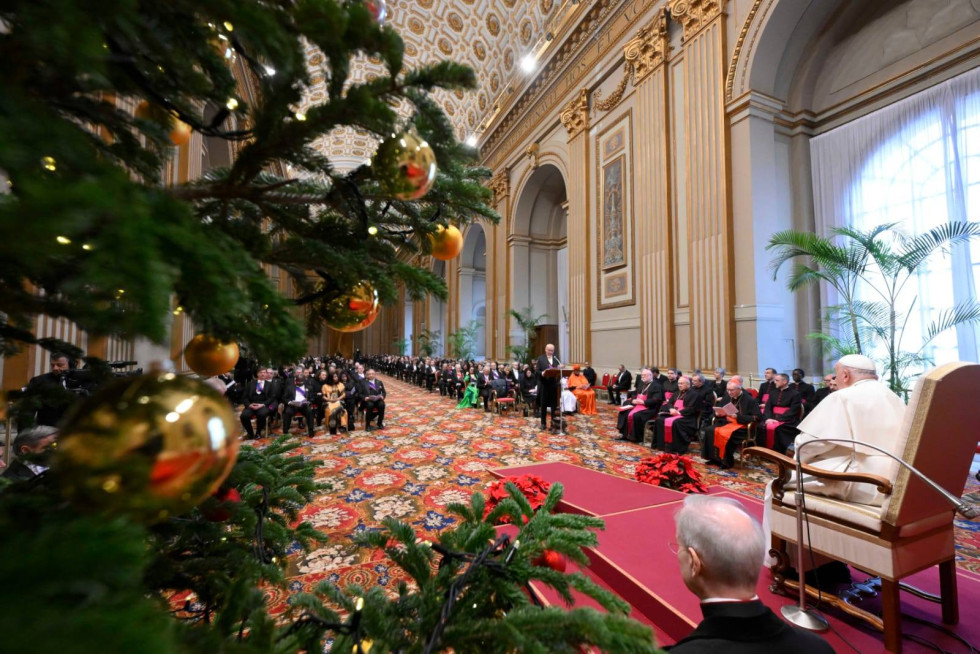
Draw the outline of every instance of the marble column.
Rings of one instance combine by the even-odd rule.
[[[735,370],[738,364],[734,344],[732,233],[728,191],[729,168],[727,163],[728,145],[724,99],[726,57],[723,6],[727,0],[674,0],[670,7],[672,17],[682,25],[686,113],[676,119],[685,121],[685,164],[688,183],[686,204],[689,218],[688,241],[690,259],[691,359],[694,366],[705,368],[720,366]]]
[[[667,77],[665,64],[669,51],[667,16],[663,11],[624,47],[626,61],[632,67],[636,89],[637,114],[644,119],[637,121],[633,142],[635,146],[634,183],[641,192],[635,195],[635,236],[639,273],[637,279],[638,304],[640,308],[640,359],[644,364],[669,365],[673,360],[674,347],[673,300],[670,280],[671,260],[669,147]]]
[[[576,99],[569,104],[559,116],[568,133],[569,170],[567,184],[568,212],[567,226],[568,242],[568,274],[569,352],[563,354],[562,360],[569,363],[586,361],[591,359],[591,300],[590,267],[592,263],[589,211],[589,115],[588,90],[583,88]]]

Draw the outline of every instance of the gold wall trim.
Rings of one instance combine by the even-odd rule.
[[[522,146],[528,134],[539,127],[545,119],[553,119],[552,111],[568,99],[569,95],[582,86],[583,79],[591,78],[596,66],[629,33],[640,18],[652,9],[650,0],[596,0],[594,5],[525,92],[504,114],[499,123],[489,128],[482,149],[484,166],[498,170],[517,148]]]
[[[728,0],[674,0],[670,6],[670,11],[672,18],[680,23],[683,29],[683,41],[687,41],[693,37],[722,13],[723,6]]]
[[[748,13],[735,45],[733,55],[730,63],[726,81],[726,102],[731,102],[733,98],[735,77],[741,56],[745,39],[758,11],[764,0],[756,0]],[[766,8],[766,14],[768,14],[769,9],[775,0],[769,0],[769,4]]]
[[[624,95],[631,76],[632,66],[628,61],[624,66],[624,71],[623,78],[609,98],[603,100],[601,90],[597,89],[593,94],[593,113],[600,111],[607,112],[615,108],[621,101]]]
[[[588,100],[589,94],[587,88],[581,88],[577,97],[561,112],[560,117],[561,123],[567,129],[569,141],[581,132],[586,131],[590,128],[590,124],[588,106]]]
[[[668,13],[666,6],[654,20],[651,24],[641,29],[636,37],[630,40],[624,47],[624,56],[634,75],[634,86],[638,84],[665,62],[669,55],[669,40],[667,19]]]

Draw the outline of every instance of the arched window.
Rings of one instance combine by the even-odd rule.
[[[951,221],[980,220],[980,70],[974,70],[818,137],[812,143],[815,206],[819,233],[833,226],[851,226],[863,230],[894,222],[907,235],[914,236]],[[912,307],[903,331],[903,350],[918,349],[929,324],[952,306],[977,299],[976,289],[980,282],[980,242],[974,241],[971,246],[958,246],[930,258],[903,290],[900,305]],[[923,353],[937,364],[955,360],[977,360],[977,330],[972,324],[944,332]],[[874,301],[882,300],[865,286],[858,291],[863,300]]]

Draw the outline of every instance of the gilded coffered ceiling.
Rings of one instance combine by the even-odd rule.
[[[573,0],[434,0],[388,0],[388,24],[399,32],[405,43],[406,67],[447,59],[470,65],[477,73],[479,90],[467,92],[436,92],[436,97],[455,126],[460,140],[476,132],[486,116],[493,111],[495,102],[521,73],[520,62],[525,55],[539,48],[556,18]],[[318,146],[339,168],[360,164],[374,152],[374,141],[347,129],[323,138]],[[312,46],[307,53],[313,82],[306,99],[306,108],[326,98],[324,75],[317,68],[323,56]],[[352,67],[351,81],[360,81],[380,72],[380,66],[364,58]]]

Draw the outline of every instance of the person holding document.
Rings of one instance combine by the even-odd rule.
[[[725,403],[714,409],[715,417],[713,430],[711,430],[710,437],[705,439],[702,448],[702,456],[710,464],[721,465],[724,469],[734,466],[734,453],[739,443],[745,440],[748,435],[748,426],[760,421],[761,415],[758,403],[750,394],[744,393],[742,385],[734,380],[727,383],[727,397]]]

